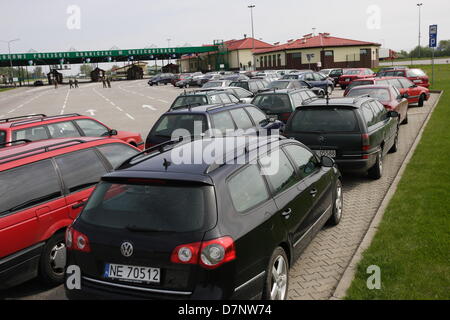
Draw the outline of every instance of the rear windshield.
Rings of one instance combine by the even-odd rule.
[[[152,185],[111,183],[113,182],[101,182],[94,191],[80,217],[84,222],[98,226],[120,229],[129,229],[130,231],[181,232],[197,231],[209,227],[213,219],[211,215],[207,218],[207,214],[215,212],[213,187],[201,185],[186,185],[158,184]]]
[[[218,87],[222,86],[222,82],[218,81],[212,81],[205,83],[203,86],[203,88],[209,88]]]
[[[331,132],[355,132],[359,130],[357,119],[353,110],[344,108],[321,108],[308,109],[306,108],[298,109],[293,118],[291,124],[293,132],[314,132],[318,133]]]
[[[204,105],[208,104],[208,102],[206,96],[197,95],[195,96],[187,96],[177,97],[171,108],[171,109],[183,107],[192,106]]]
[[[196,129],[200,131],[199,133],[204,133],[207,129],[207,121],[205,116],[201,114],[168,114],[164,115],[160,118],[152,131],[152,135],[156,136],[167,137],[171,137],[173,132],[177,129],[184,129],[188,131],[192,135],[196,133]]]
[[[268,85],[268,89],[285,89],[289,86],[290,82],[288,81],[273,81]]]
[[[343,74],[346,75],[356,75],[360,74],[361,71],[359,70],[344,70]]]
[[[299,75],[285,75],[281,78],[284,79],[290,79],[297,80],[299,77]]]
[[[349,88],[351,88],[364,85],[370,85],[374,84],[374,81],[370,80],[364,80],[360,81],[353,81],[349,86]]]
[[[422,77],[427,75],[421,70],[419,69],[412,69],[407,71],[407,77]]]
[[[259,95],[253,100],[252,104],[256,105],[262,110],[267,113],[275,113],[292,112],[291,102],[287,94],[270,94],[268,95]]]
[[[230,87],[240,87],[248,90],[249,88],[249,86],[248,82],[232,82],[231,84],[230,82]]]
[[[388,89],[382,88],[355,88],[350,91],[348,95],[350,97],[355,97],[365,95],[367,95],[380,101],[389,101],[390,99],[390,93]]]

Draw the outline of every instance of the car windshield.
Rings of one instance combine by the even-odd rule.
[[[209,88],[218,87],[222,86],[222,82],[218,81],[210,81],[206,83],[203,86],[203,88]]]
[[[292,131],[297,132],[353,132],[358,131],[359,128],[356,117],[352,109],[342,108],[321,108],[302,108],[297,111],[293,117],[291,124],[292,128]]]
[[[291,102],[287,94],[269,94],[267,95],[259,95],[254,99],[252,103],[268,114],[275,113],[292,112]]]
[[[94,191],[80,217],[82,221],[92,225],[110,228],[162,232],[183,232],[196,231],[205,228],[206,214],[214,209],[212,198],[213,190],[211,186],[175,184],[164,181],[155,181],[150,184],[128,184],[105,182],[101,182]]]
[[[175,109],[181,107],[191,106],[206,105],[208,102],[206,96],[198,95],[195,95],[191,96],[181,96],[176,99],[171,108],[171,109]]]
[[[426,75],[422,70],[418,69],[412,69],[407,71],[407,76],[410,77],[419,77],[426,76]]]
[[[289,86],[290,82],[288,81],[274,81],[270,83],[267,88],[270,89],[285,89]]]
[[[357,75],[362,71],[358,70],[344,70],[343,74],[346,75]]]
[[[380,101],[389,101],[390,99],[390,94],[388,89],[386,88],[355,88],[351,90],[350,91],[348,95],[350,97],[355,97],[360,96],[367,95]]]
[[[201,114],[166,114],[161,117],[155,125],[153,130],[151,134],[155,136],[168,137],[172,137],[173,132],[177,129],[183,129],[188,131],[192,135],[205,132],[207,129],[207,124],[206,117]]]

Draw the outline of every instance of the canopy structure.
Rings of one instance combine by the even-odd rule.
[[[213,52],[218,50],[218,46],[200,46],[198,47],[156,48],[107,50],[87,51],[52,52],[38,53],[40,52],[30,53],[24,53],[0,54],[0,67],[10,66],[10,62],[12,59],[12,66],[19,66],[52,65],[80,64],[85,63],[101,63],[125,61],[154,60],[179,59],[181,55]]]

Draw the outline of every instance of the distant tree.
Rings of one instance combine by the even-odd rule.
[[[81,73],[87,75],[85,76],[89,76],[92,71],[93,71],[93,67],[91,65],[87,64],[84,64],[80,66],[80,71]]]
[[[40,78],[44,76],[42,67],[38,66],[37,68],[36,66],[31,74],[32,77],[35,78]]]

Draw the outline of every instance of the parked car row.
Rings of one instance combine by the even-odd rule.
[[[75,114],[58,116],[34,115],[0,120],[0,189],[2,196],[0,203],[0,242],[9,244],[0,248],[0,290],[38,276],[48,284],[62,283],[66,265],[78,265],[81,270],[81,290],[65,289],[69,299],[106,298],[195,299],[286,299],[289,286],[289,269],[324,224],[338,225],[343,213],[342,172],[363,172],[373,179],[381,178],[387,154],[399,150],[399,123],[407,123],[408,102],[426,100],[429,94],[402,77],[376,77],[367,71],[343,72],[345,86],[352,86],[343,98],[320,98],[335,87],[332,77],[309,71],[264,72],[264,79],[258,79],[258,74],[220,74],[177,76],[160,75],[151,80],[152,85],[163,83],[168,79],[175,85],[181,81],[205,81],[199,90],[180,94],[151,128],[144,144],[141,135],[113,130],[95,119]],[[201,162],[178,164],[174,155],[186,154],[193,151]],[[262,130],[278,130],[283,134],[258,135]],[[244,154],[245,162],[233,161]],[[201,157],[207,151],[212,159]],[[269,170],[276,163],[277,171]]]

